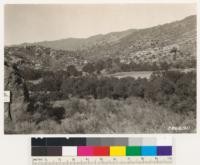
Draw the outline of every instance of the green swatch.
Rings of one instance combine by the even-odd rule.
[[[127,146],[126,149],[126,156],[141,156],[141,147],[139,146]]]

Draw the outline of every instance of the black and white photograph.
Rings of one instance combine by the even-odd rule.
[[[122,3],[118,4],[4,4],[4,134],[122,134],[175,133],[196,133],[196,101],[197,23],[196,3]]]

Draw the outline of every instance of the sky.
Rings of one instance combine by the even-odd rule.
[[[196,14],[196,4],[114,4],[89,4],[75,5],[71,4],[59,5],[53,4],[49,5],[33,4],[29,5],[21,4],[11,4],[9,5],[5,5],[4,12],[4,21],[5,45],[19,44],[26,42],[32,42],[56,40],[66,38],[85,38],[94,35],[101,34],[105,34],[110,32],[127,30],[128,29],[137,29],[150,27],[182,19],[190,15]]]

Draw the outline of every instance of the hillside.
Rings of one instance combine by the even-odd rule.
[[[101,45],[101,46],[106,45],[111,43],[115,43],[119,42],[120,39],[125,37],[136,31],[131,29],[132,30],[128,30],[120,32],[114,32],[104,35],[101,34],[89,37],[90,38],[70,38],[58,40],[52,41],[46,41],[35,43],[33,44],[40,45],[46,47],[51,47],[49,48],[60,50],[58,49],[65,50],[69,50],[73,51],[78,50],[84,50],[89,49],[96,46]]]
[[[55,49],[75,50],[81,51],[80,55],[89,61],[95,61],[98,59],[115,58],[119,58],[121,63],[128,64],[132,62],[137,63],[155,63],[159,66],[161,62],[166,62],[167,64],[182,65],[186,65],[190,62],[190,68],[191,66],[195,67],[196,51],[196,16],[190,16],[182,20],[153,27],[145,29],[131,30],[120,32],[115,32],[104,35],[99,35],[90,37],[86,39],[76,39],[74,38],[54,41],[46,42],[40,42],[35,44],[40,45],[45,47],[49,47]]]
[[[52,41],[47,41],[35,43],[34,44],[40,45],[45,47],[49,47],[54,49],[71,50],[87,50],[90,52],[95,52],[100,49],[105,50],[107,47],[112,48],[117,48],[116,52],[122,49],[127,48],[133,51],[143,50],[147,48],[157,47],[161,47],[173,44],[175,44],[182,41],[183,37],[190,37],[187,39],[191,39],[194,37],[196,30],[196,16],[190,16],[182,20],[153,27],[145,29],[131,29],[126,31],[118,32],[114,32],[103,35],[97,35],[87,38],[71,38]]]
[[[56,50],[36,45],[18,45],[20,46],[5,47],[5,59],[11,63],[13,64],[17,64],[20,68],[22,67],[26,67],[34,69],[51,70],[66,70],[67,66],[72,65],[78,66],[82,66],[84,63],[84,59],[81,55],[80,57],[80,52],[76,51],[72,51]]]
[[[86,39],[79,39],[73,38],[54,41],[39,42],[32,44],[23,44],[9,47],[5,47],[5,56],[9,58],[12,62],[38,69],[65,70],[70,65],[74,65],[78,68],[82,68],[86,63],[94,63],[104,60],[107,64],[110,58],[114,60],[108,64],[112,67],[111,70],[120,71],[127,71],[127,69],[123,70],[116,69],[116,65],[118,69],[121,64],[126,65],[132,65],[130,71],[134,70],[136,65],[142,65],[139,70],[151,70],[151,68],[163,68],[160,66],[166,65],[172,68],[196,68],[196,16],[190,16],[182,20],[157,26],[151,28],[136,30],[129,30],[121,32],[115,32],[104,35],[98,35],[90,37]],[[149,67],[150,64],[153,67]]]
[[[182,20],[160,26],[158,26],[151,28],[139,30],[134,32],[127,36],[122,38],[116,43],[112,43],[105,45],[100,45],[90,48],[92,49],[87,50],[87,54],[89,58],[93,57],[98,58],[104,58],[108,57],[119,58],[121,62],[128,63],[132,62],[139,63],[148,63],[154,62],[159,63],[160,61],[164,61],[171,64],[177,62],[181,62],[185,61],[190,62],[190,60],[194,60],[196,57],[196,16],[191,16]]]

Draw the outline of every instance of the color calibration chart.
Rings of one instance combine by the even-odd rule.
[[[139,138],[138,137],[132,138],[94,138],[51,138],[32,138],[31,145],[32,165],[112,165],[116,164],[121,165],[139,165],[154,164],[169,165],[173,164],[174,155],[172,142],[172,138],[149,138],[151,137]]]

